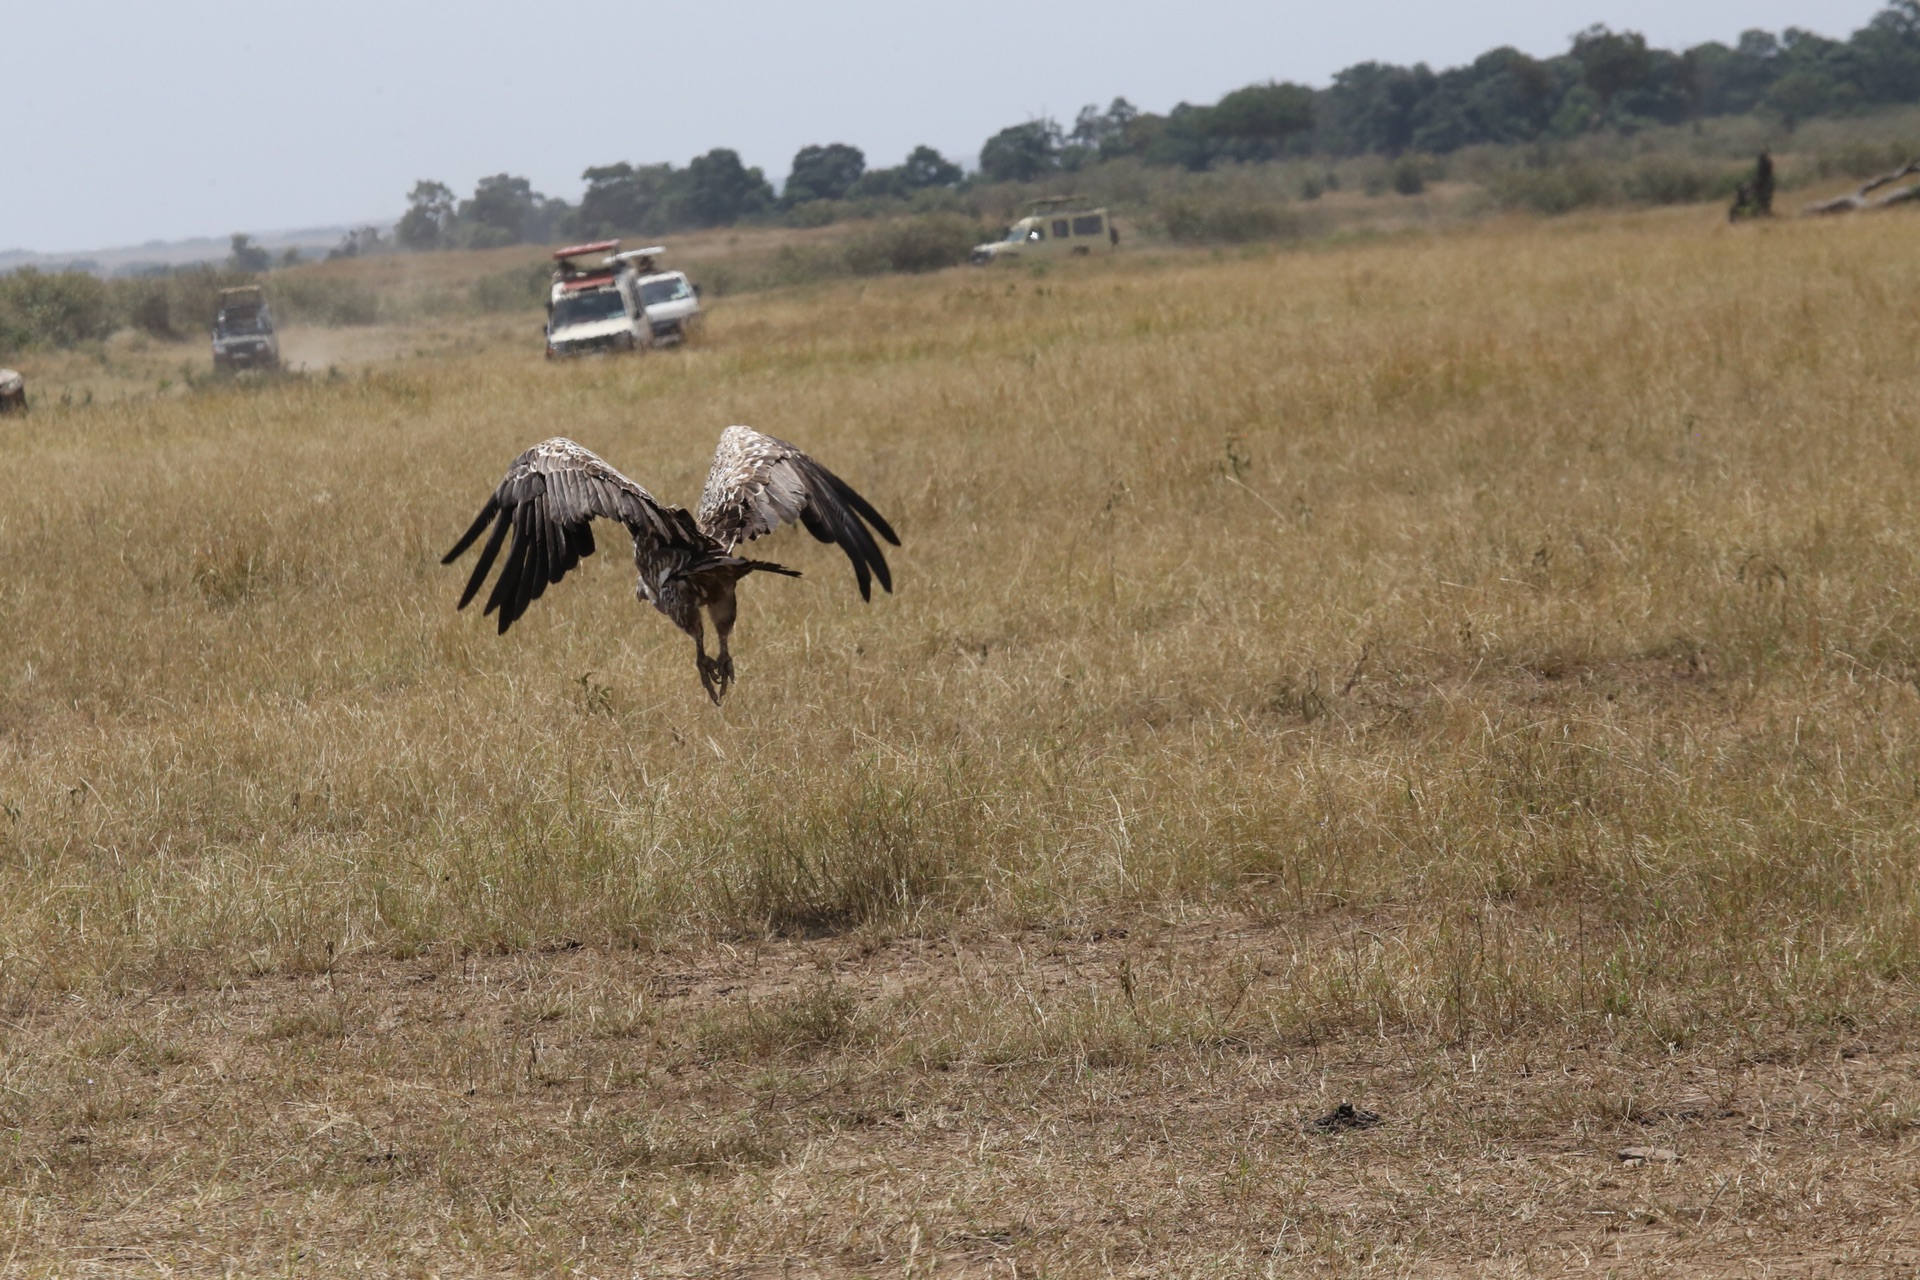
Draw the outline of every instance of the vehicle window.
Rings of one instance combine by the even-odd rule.
[[[1103,234],[1103,220],[1100,214],[1075,216],[1072,221],[1072,228],[1074,236],[1097,236]]]
[[[550,324],[555,329],[570,325],[595,322],[622,317],[626,314],[625,302],[616,290],[607,289],[565,296],[555,305]]]
[[[250,310],[235,310],[221,313],[218,323],[223,332],[232,335],[253,335],[266,332],[267,328],[259,312]]]
[[[1052,224],[1052,230],[1054,238],[1068,238],[1070,234],[1068,219],[1055,219]]]
[[[641,283],[641,305],[646,306],[685,299],[692,296],[689,285],[685,278],[677,276]]]
[[[1040,225],[1035,225],[1027,234],[1027,240],[1035,242],[1042,241],[1046,238],[1044,230]]]
[[[1024,242],[1027,238],[1026,230],[1018,226],[1010,226],[1004,238],[1008,242],[1017,243]]]

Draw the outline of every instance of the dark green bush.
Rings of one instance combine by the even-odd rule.
[[[169,338],[180,336],[173,323],[167,281],[163,278],[146,278],[119,282],[116,289],[120,313],[126,323],[137,329],[156,337]]]
[[[956,214],[930,214],[881,222],[849,239],[845,249],[847,268],[856,274],[878,274],[888,272],[928,272],[965,262],[972,247],[986,238],[982,230],[966,217]]]
[[[209,264],[196,264],[158,275],[115,281],[111,287],[120,321],[161,339],[177,339],[200,335],[211,325],[218,305],[219,290],[255,282],[251,276]]]
[[[1415,196],[1424,192],[1426,185],[1426,176],[1423,167],[1417,158],[1410,156],[1401,159],[1395,166],[1392,176],[1392,184],[1394,191],[1403,196]]]
[[[69,347],[81,342],[105,338],[117,327],[113,303],[106,283],[80,270],[44,273],[28,267],[0,278],[0,351],[33,346]]]

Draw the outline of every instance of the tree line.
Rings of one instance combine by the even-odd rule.
[[[528,179],[504,173],[480,179],[471,197],[461,200],[443,183],[423,179],[409,193],[407,210],[395,227],[394,240],[400,248],[420,250],[450,247],[481,248],[550,239],[726,226],[759,215],[789,210],[807,202],[865,198],[908,198],[921,189],[960,187],[966,178],[963,168],[923,145],[897,167],[869,169],[859,147],[837,143],[800,149],[779,195],[760,168],[745,165],[736,151],[719,147],[679,168],[668,163],[648,164],[615,163],[584,170],[585,191],[577,205],[536,192]]]
[[[1780,34],[1749,29],[1733,45],[1710,41],[1679,52],[1653,48],[1640,33],[1593,26],[1575,35],[1562,55],[1537,59],[1508,46],[1491,50],[1467,65],[1443,70],[1366,61],[1338,72],[1326,88],[1272,82],[1242,87],[1210,105],[1179,104],[1163,114],[1142,111],[1123,98],[1084,108],[1069,127],[1047,117],[1010,125],[984,141],[974,174],[926,145],[897,167],[870,169],[860,148],[844,142],[804,147],[794,156],[780,190],[732,149],[717,148],[685,165],[616,163],[586,168],[578,204],[536,192],[528,179],[503,173],[482,179],[466,200],[438,181],[416,183],[393,239],[400,248],[485,247],[531,241],[714,227],[843,200],[911,200],[921,192],[962,189],[976,183],[1028,182],[1120,159],[1195,171],[1292,157],[1441,154],[1480,144],[1527,143],[1604,131],[1627,132],[1722,115],[1768,112],[1788,131],[1810,118],[1920,101],[1920,0],[1895,0],[1845,41],[1791,28]]]
[[[991,181],[1021,181],[1123,157],[1193,170],[1291,156],[1446,154],[1472,145],[1524,143],[1602,131],[1628,133],[1717,116],[1766,112],[1788,131],[1810,118],[1920,101],[1920,0],[1895,0],[1844,42],[1792,27],[1781,34],[1749,29],[1732,45],[1712,41],[1678,52],[1653,48],[1640,33],[1594,26],[1574,35],[1565,54],[1539,60],[1508,46],[1491,50],[1467,65],[1444,70],[1369,62],[1343,69],[1323,90],[1279,82],[1236,89],[1208,107],[1182,103],[1163,115],[1142,112],[1118,98],[1105,110],[1085,107],[1069,130],[1046,118],[1008,127],[986,142],[980,157],[981,177]]]

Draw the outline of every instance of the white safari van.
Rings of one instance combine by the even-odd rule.
[[[1031,213],[1012,224],[1001,239],[974,247],[968,260],[977,266],[1026,258],[1046,258],[1065,255],[1086,256],[1096,252],[1107,252],[1118,246],[1118,235],[1105,208],[1073,208],[1084,203],[1082,197],[1068,196],[1039,199],[1030,204]]]
[[[565,247],[553,253],[556,263],[547,305],[546,352],[549,359],[606,351],[633,351],[686,340],[700,320],[699,289],[682,272],[657,269],[657,259],[665,252],[662,246],[620,252],[617,239]]]

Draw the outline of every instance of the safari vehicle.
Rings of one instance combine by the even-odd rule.
[[[0,414],[28,411],[28,403],[23,375],[11,369],[0,368]]]
[[[545,350],[549,359],[606,351],[631,351],[684,339],[699,318],[698,290],[681,271],[655,271],[657,259],[665,250],[660,246],[622,252],[616,239],[565,247],[555,252],[556,267],[548,301]]]
[[[271,311],[259,286],[246,286],[221,290],[211,335],[213,365],[217,372],[249,367],[277,368],[280,362],[280,351]]]
[[[684,342],[701,321],[699,287],[680,271],[668,271],[640,276],[638,283],[642,305],[655,343]]]
[[[1085,203],[1082,196],[1047,197],[1030,203],[1031,213],[1010,225],[1002,239],[975,246],[968,259],[975,265],[987,265],[1002,261],[1063,256],[1084,256],[1117,248],[1118,236],[1105,208],[1074,208]]]

